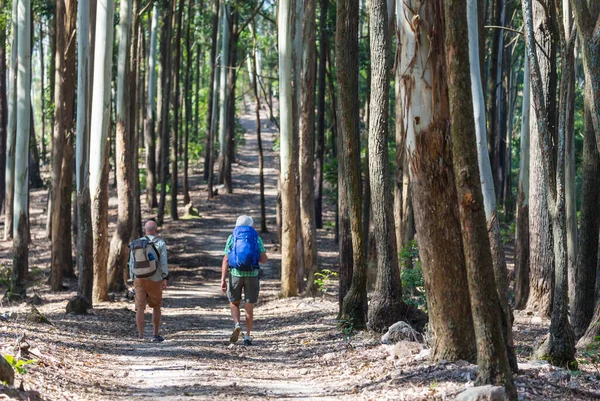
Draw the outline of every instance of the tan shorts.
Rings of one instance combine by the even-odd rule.
[[[135,300],[136,309],[144,310],[147,303],[152,308],[161,307],[162,303],[162,281],[153,281],[146,279],[135,278],[134,282]]]

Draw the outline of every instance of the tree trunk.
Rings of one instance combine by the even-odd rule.
[[[40,88],[41,122],[42,126],[41,139],[41,159],[45,165],[47,159],[46,156],[46,119],[45,96],[45,71],[44,48],[44,37],[43,24],[40,20],[39,27],[39,47],[40,69]],[[0,40],[2,46],[5,46],[5,37],[4,40]],[[3,65],[6,65],[5,61]],[[1,51],[4,53],[4,50]]]
[[[173,44],[175,48],[174,58],[172,72],[173,76],[171,81],[174,82],[171,108],[173,111],[173,127],[171,133],[172,144],[171,145],[171,194],[170,215],[172,220],[178,220],[177,204],[178,182],[178,146],[179,126],[180,92],[179,81],[180,77],[179,70],[181,59],[181,49],[182,21],[184,4],[184,0],[179,0],[179,4],[176,15],[176,8],[177,1],[173,3],[173,14],[174,18],[173,26],[177,26]],[[175,21],[175,15],[178,20]]]
[[[530,293],[526,309],[537,311],[544,316],[551,316],[552,303],[554,283],[554,261],[552,229],[547,198],[547,193],[549,184],[543,172],[543,168],[538,126],[538,118],[534,110],[530,115],[531,128],[530,135],[530,190],[529,221],[530,243]],[[549,113],[543,116],[551,131],[553,136],[555,131],[556,89],[556,40],[552,32],[553,23],[541,4],[533,2],[534,31],[535,39],[538,44],[536,56],[539,60],[544,90],[543,96],[546,101],[546,109]],[[551,55],[549,61],[545,54]]]
[[[529,170],[530,160],[529,156],[530,150],[530,84],[529,63],[525,55],[524,75],[522,109],[522,116],[520,146],[520,162],[517,201],[515,241],[515,309],[523,309],[526,305],[529,294],[530,283],[529,281],[530,265],[529,242],[530,244],[529,231]]]
[[[377,279],[375,292],[372,296],[369,313],[370,328],[379,332],[387,330],[390,326],[406,316],[407,306],[402,299],[402,287],[400,279],[393,210],[393,194],[390,185],[390,177],[388,157],[389,95],[390,78],[389,73],[390,38],[388,26],[389,23],[386,0],[372,1],[369,15],[370,23],[371,80],[369,114],[368,157],[371,194],[371,202],[375,241],[377,245]]]
[[[234,8],[228,20],[230,24],[229,54],[228,59],[227,74],[226,97],[226,107],[227,113],[226,118],[225,153],[222,162],[220,173],[220,177],[226,193],[230,194],[233,192],[232,173],[232,164],[235,158],[235,100],[236,102],[235,92],[237,80],[237,73],[236,69],[237,59],[237,52],[240,32],[238,30],[238,11]]]
[[[318,88],[317,111],[317,132],[316,145],[315,186],[315,224],[316,228],[323,228],[322,203],[323,205],[323,178],[325,145],[325,106],[326,76],[327,41],[328,41],[327,28],[327,13],[329,5],[327,0],[320,0],[320,15],[319,19],[320,23],[319,55],[318,70]]]
[[[222,42],[220,67],[219,111],[219,184],[224,184],[225,164],[225,159],[227,152],[227,119],[228,115],[227,86],[227,80],[229,64],[231,28],[228,21],[231,19],[230,4],[222,3]]]
[[[208,167],[208,176],[207,185],[208,199],[212,199],[214,196],[213,186],[214,176],[215,152],[215,145],[218,132],[218,121],[220,113],[219,104],[220,99],[217,92],[220,87],[220,74],[217,70],[216,49],[220,37],[217,25],[216,41],[215,48],[211,50],[211,57],[213,56],[212,51],[215,51],[213,62],[211,69],[211,74],[213,74],[213,78],[211,82],[211,89],[212,93],[211,103],[212,109],[210,114],[208,117],[210,120],[210,129],[207,128],[207,132],[210,137],[207,144],[209,160]],[[216,5],[217,9],[216,17],[218,20],[218,13],[219,5],[217,1]]]
[[[496,207],[496,195],[494,185],[493,175],[487,150],[484,101],[482,84],[480,80],[479,61],[479,51],[477,22],[478,14],[476,1],[470,0],[467,7],[469,24],[468,29],[469,39],[469,58],[472,100],[475,122],[478,168],[483,199],[484,211],[488,229],[488,236],[491,249],[493,268],[498,298],[503,313],[502,320],[502,326],[508,354],[509,365],[514,372],[518,370],[512,335],[512,312],[508,303],[508,274]],[[497,135],[503,131],[499,129]]]
[[[191,21],[194,17],[194,10],[192,6],[192,1],[188,0],[188,16],[186,26],[186,44],[187,60],[185,76],[185,111],[184,130],[185,134],[183,148],[184,146],[183,163],[184,161],[183,174],[183,202],[186,206],[190,201],[188,175],[188,155],[189,127],[190,123],[194,123],[192,116],[192,104],[191,95],[192,97],[191,78],[192,52],[193,52],[190,29]],[[199,63],[200,55],[196,53],[196,66]]]
[[[77,104],[76,143],[76,169],[77,213],[78,228],[77,243],[78,289],[78,295],[84,297],[92,307],[93,280],[93,238],[91,216],[91,205],[89,179],[90,137],[89,114],[91,99],[91,90],[87,87],[90,76],[89,54],[90,50],[90,16],[89,0],[80,0],[78,10],[78,80],[77,92],[79,100]]]
[[[131,87],[130,76],[130,47],[133,0],[122,0],[120,4],[119,36],[118,45],[116,115],[117,126],[115,147],[117,178],[118,212],[117,227],[111,239],[108,262],[108,288],[110,292],[122,292],[125,288],[125,268],[128,256],[127,246],[131,237],[132,209],[133,204],[132,193],[132,164],[127,162],[133,156],[131,138],[129,109],[135,90]]]
[[[69,258],[72,258],[71,249],[70,200],[71,195],[69,182],[73,178],[66,175],[71,172],[72,150],[69,146],[73,144],[72,139],[67,141],[67,134],[72,138],[74,111],[74,87],[76,80],[76,57],[75,46],[68,46],[71,37],[76,27],[76,11],[77,3],[73,0],[58,0],[56,4],[56,51],[55,84],[55,124],[54,129],[52,169],[53,176],[52,207],[52,233],[51,290],[56,291],[61,290],[63,276],[68,270]],[[70,259],[70,267],[72,271],[72,259]]]
[[[530,64],[533,101],[539,134],[536,145],[541,151],[541,165],[543,174],[547,184],[547,202],[552,224],[553,251],[555,263],[554,268],[554,277],[555,281],[551,323],[548,336],[545,342],[536,352],[536,356],[548,360],[551,364],[571,368],[578,363],[575,360],[574,334],[568,316],[567,249],[565,203],[565,132],[567,128],[568,87],[569,79],[574,63],[567,62],[568,53],[573,51],[574,38],[565,35],[563,22],[557,18],[560,34],[561,51],[562,55],[561,64],[560,102],[558,128],[558,135],[554,136],[549,124],[545,117],[548,113],[543,80],[543,73],[538,60],[536,45],[533,40],[534,32],[531,0],[523,0],[523,16],[526,35],[526,49]],[[554,141],[557,152],[551,147]]]
[[[29,1],[18,0],[18,19],[16,32],[18,37],[17,42],[18,61],[16,89],[17,94],[16,113],[16,142],[14,175],[15,179],[14,194],[14,214],[13,231],[14,235],[13,250],[13,263],[10,292],[12,296],[25,296],[25,278],[28,271],[29,232],[28,211],[28,161],[29,151],[31,100],[30,94],[31,88],[31,9]]]
[[[3,17],[0,21],[0,212],[3,209],[5,200],[6,168],[6,162],[7,126],[8,111],[7,86],[7,78],[6,47],[6,31],[7,19]],[[6,7],[5,0],[0,0],[0,10],[2,10]]]
[[[492,176],[494,180],[494,185],[497,178],[497,156],[496,139],[498,135],[497,129],[498,127],[498,107],[501,90],[501,79],[499,83],[498,76],[501,76],[502,56],[503,49],[499,46],[503,36],[503,30],[499,29],[493,29],[491,33],[492,37],[491,42],[490,55],[488,61],[489,65],[489,69],[487,77],[487,112],[488,116],[487,133],[487,138],[489,157],[491,162]],[[490,3],[490,19],[493,26],[501,26],[502,22],[502,15],[504,0],[495,0]],[[486,190],[483,189],[484,195]]]
[[[108,245],[108,156],[109,145],[107,140],[110,127],[110,108],[105,105],[110,104],[111,92],[113,36],[114,0],[100,0],[97,9],[97,19],[95,36],[96,42],[94,49],[93,86],[90,125],[90,148],[95,150],[90,152],[90,185],[93,243],[94,278],[93,283],[93,301],[99,301],[108,300],[107,275]]]
[[[213,0],[212,19],[212,30],[210,50],[210,74],[208,98],[207,104],[208,108],[206,115],[206,142],[204,156],[204,180],[208,181],[210,167],[210,163],[212,159],[211,148],[212,150],[212,142],[214,141],[212,124],[215,104],[215,88],[219,85],[215,85],[218,74],[216,73],[217,65],[217,48],[219,44],[219,0]],[[212,193],[208,195],[212,198]],[[210,189],[212,190],[212,185],[210,185]]]
[[[446,83],[443,77],[433,73],[441,70],[443,61],[443,44],[441,35],[430,36],[419,25],[413,26],[410,22],[418,18],[427,26],[442,24],[434,18],[440,17],[437,3],[421,9],[417,0],[402,3],[403,9],[398,11],[402,17],[402,56],[401,65],[403,89],[406,95],[407,129],[407,148],[410,166],[411,193],[414,209],[416,230],[419,235],[419,246],[427,295],[430,326],[436,338],[432,348],[432,360],[473,360],[475,356],[475,339],[458,211],[456,204],[457,195],[452,172],[448,127],[449,112]],[[416,16],[412,10],[419,10]]]
[[[350,324],[354,329],[362,329],[367,325],[366,267],[361,222],[360,181],[360,146],[359,117],[357,112],[359,108],[358,89],[358,29],[359,9],[357,0],[339,0],[337,4],[337,21],[335,42],[337,51],[336,63],[338,88],[339,86],[340,146],[338,156],[343,167],[343,174],[341,178],[345,181],[345,200],[347,204],[347,216],[352,237],[352,246],[353,268],[351,285],[343,301],[341,318]]]
[[[279,69],[280,115],[280,152],[281,168],[280,173],[282,208],[282,237],[281,242],[282,246],[281,287],[283,297],[297,296],[296,273],[296,191],[295,166],[293,154],[292,87],[292,31],[293,27],[292,12],[292,0],[281,0],[279,5],[278,22],[279,39],[278,44]],[[222,74],[222,81],[226,78]]]
[[[15,159],[17,108],[17,59],[18,37],[17,31],[18,23],[18,1],[12,0],[11,27],[12,35],[10,61],[10,67],[8,77],[7,120],[6,159],[5,175],[6,179],[5,203],[4,208],[5,212],[4,235],[4,240],[13,239],[13,227],[15,176]]]
[[[150,42],[148,64],[148,90],[146,108],[145,135],[146,157],[146,203],[148,208],[158,207],[156,188],[156,147],[155,143],[156,135],[156,118],[157,112],[155,98],[157,86],[156,81],[157,48],[158,32],[159,8],[156,2],[153,7],[150,34]]]
[[[468,30],[466,4],[457,1],[445,2],[446,46],[452,146],[452,155],[454,171],[457,177],[455,183],[457,192],[462,235],[476,341],[477,341],[478,384],[504,385],[508,399],[517,400],[516,388],[513,382],[507,355],[506,332],[501,322],[504,312],[500,298],[502,294],[497,295],[487,290],[494,287],[494,272],[490,245],[486,238],[487,228],[485,209],[480,206],[484,203],[479,176],[478,157],[474,119],[470,104],[473,99],[469,85],[472,79],[479,81],[479,52],[473,52],[470,39],[478,39],[477,23],[477,10],[475,1],[470,3],[471,9],[469,15],[472,29]],[[475,68],[469,73],[464,66],[473,62]],[[478,98],[482,91],[478,86]]]
[[[140,24],[141,18],[137,17],[140,7],[140,0],[134,0],[133,5],[132,14],[131,37],[129,75],[130,84],[129,117],[131,152],[132,167],[130,167],[132,208],[131,213],[131,226],[130,239],[132,240],[142,235],[140,195],[139,153],[141,116],[142,104],[142,100],[144,92],[144,84],[139,84],[144,82],[142,67],[142,60],[144,59],[142,47],[142,33]]]
[[[162,93],[161,101],[160,130],[159,165],[161,189],[157,215],[157,224],[162,225],[164,218],[166,199],[166,187],[169,170],[168,162],[169,136],[170,125],[169,120],[171,88],[172,83],[171,80],[171,41],[173,29],[172,12],[169,0],[163,0],[162,7],[165,12],[163,19],[163,28],[161,32],[161,84],[160,86]]]
[[[302,29],[303,41],[300,98],[300,123],[299,132],[300,138],[299,142],[300,148],[299,170],[300,186],[300,211],[303,245],[303,253],[305,273],[307,279],[307,293],[314,294],[316,290],[314,283],[314,274],[317,269],[317,242],[315,218],[314,167],[315,88],[316,36],[316,0],[304,0],[304,19]]]

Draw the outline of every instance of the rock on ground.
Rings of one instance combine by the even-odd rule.
[[[505,401],[505,393],[503,387],[497,386],[486,385],[484,386],[472,387],[461,393],[457,396],[456,401]]]
[[[422,335],[413,329],[411,325],[403,321],[400,321],[390,326],[386,334],[382,336],[381,342],[386,344],[391,343],[396,343],[400,341],[415,341],[422,342]]]

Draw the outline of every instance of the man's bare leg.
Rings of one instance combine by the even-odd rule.
[[[160,307],[156,307],[154,308],[153,309],[153,318],[154,336],[158,336],[160,324],[161,316],[161,309]]]
[[[246,323],[246,334],[249,338],[253,325],[253,316],[254,304],[252,303],[246,303],[244,309],[245,309]]]
[[[238,302],[230,302],[231,314],[232,318],[234,322],[234,330],[230,338],[230,342],[233,343],[237,342],[241,330],[239,322],[240,322],[240,301],[236,301]]]
[[[136,311],[136,324],[138,332],[139,338],[143,338],[144,328],[144,309],[142,308],[137,308]]]

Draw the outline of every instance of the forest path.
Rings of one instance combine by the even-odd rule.
[[[311,307],[312,300],[278,300],[280,265],[276,237],[275,214],[278,159],[273,151],[274,129],[263,129],[263,145],[265,156],[265,192],[269,233],[262,235],[271,260],[263,266],[267,278],[261,282],[261,296],[255,314],[254,346],[229,345],[228,339],[233,327],[226,298],[220,288],[220,269],[223,249],[227,236],[232,232],[238,214],[250,214],[255,220],[255,226],[260,228],[260,211],[256,128],[254,114],[245,114],[240,121],[246,132],[237,152],[238,158],[233,167],[234,194],[220,194],[213,200],[207,201],[198,175],[193,175],[191,187],[197,189],[191,200],[200,211],[200,219],[168,221],[160,234],[167,242],[173,280],[164,295],[161,331],[167,341],[160,344],[149,342],[151,329],[149,309],[146,314],[146,339],[141,342],[128,337],[121,340],[107,373],[112,377],[120,378],[110,392],[110,399],[146,400],[151,399],[171,400],[188,399],[286,399],[311,398],[328,399],[327,391],[316,379],[323,374],[323,369],[316,369],[314,358],[323,353],[316,350],[332,339],[331,330],[335,330],[333,303],[327,303],[331,308],[322,309],[322,305]],[[133,323],[129,320],[131,338],[135,333]]]

